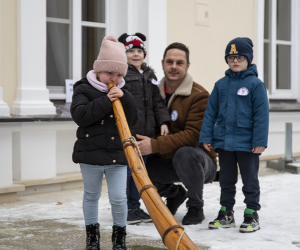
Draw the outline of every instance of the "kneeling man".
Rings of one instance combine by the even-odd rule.
[[[172,43],[165,50],[162,62],[165,77],[161,81],[159,87],[160,91],[171,117],[171,121],[169,125],[170,134],[166,136],[160,136],[154,139],[144,136],[136,136],[140,139],[139,146],[143,155],[151,154],[147,160],[147,169],[150,179],[157,188],[159,193],[162,197],[166,197],[166,204],[173,216],[181,204],[188,198],[186,205],[188,210],[182,221],[182,225],[199,224],[204,220],[203,207],[203,185],[214,181],[216,177],[216,171],[217,167],[216,158],[217,154],[212,151],[209,152],[199,145],[198,141],[209,94],[202,86],[194,82],[191,75],[187,74],[190,65],[189,58],[189,50],[184,44],[178,43]],[[180,182],[186,187],[173,184]]]

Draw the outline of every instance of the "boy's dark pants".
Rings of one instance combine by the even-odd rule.
[[[235,203],[236,188],[236,184],[238,179],[238,166],[239,166],[241,177],[242,177],[243,185],[242,191],[243,191],[245,198],[244,202],[247,206],[247,208],[255,210],[255,211],[260,210],[261,207],[259,203],[260,197],[260,190],[258,177],[259,165],[259,154],[254,154],[249,152],[239,151],[226,151],[222,149],[218,149],[220,169],[220,174],[219,179],[221,191],[220,205],[225,206],[228,210],[232,210]]]
[[[127,166],[127,191],[126,189],[127,201],[128,209],[133,209],[133,210],[140,206],[140,201],[139,203],[140,198],[139,193],[132,176],[129,166]],[[144,155],[146,156],[143,156],[144,163],[146,164],[148,155]]]
[[[215,181],[217,164],[199,147],[184,146],[177,150],[173,159],[165,159],[159,158],[154,155],[150,155],[147,160],[147,165],[146,165],[149,177],[158,190],[158,192],[162,197],[171,198],[175,197],[179,190],[178,185],[174,185],[175,182],[182,182],[187,189],[187,196],[189,199],[186,204],[187,207],[195,206],[196,207],[203,207],[203,187],[204,183],[209,183]]]

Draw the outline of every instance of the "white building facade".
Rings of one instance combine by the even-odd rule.
[[[159,42],[159,49],[147,57],[147,61],[158,68],[163,51],[167,44],[166,27],[166,0],[143,1],[131,0],[126,1],[112,0],[99,0],[95,1],[77,0],[16,0],[17,30],[17,79],[16,98],[10,108],[3,100],[2,95],[4,89],[0,88],[0,145],[1,151],[0,202],[12,201],[16,199],[17,192],[21,195],[40,192],[60,190],[82,186],[79,170],[79,165],[72,162],[72,153],[75,140],[77,126],[72,120],[68,111],[68,104],[61,105],[62,111],[56,104],[65,102],[65,79],[80,80],[91,69],[94,61],[97,57],[102,40],[107,34],[113,34],[117,37],[126,32],[130,34],[140,31],[148,37],[158,35],[160,39],[147,40],[147,49],[156,48]],[[162,71],[158,71],[158,75],[162,78]],[[1,1],[2,6],[8,4]],[[156,29],[159,22],[160,29]]]
[[[36,192],[55,191],[82,186],[79,170],[79,165],[72,162],[72,151],[76,136],[77,125],[73,122],[68,111],[69,104],[66,104],[65,79],[80,80],[90,70],[98,54],[103,37],[112,33],[117,37],[124,33],[132,34],[139,31],[147,36],[146,46],[148,51],[146,62],[155,69],[158,79],[162,78],[161,61],[165,47],[172,42],[183,42],[190,47],[192,61],[190,73],[196,81],[211,91],[216,79],[224,75],[226,63],[216,64],[216,58],[222,58],[229,36],[224,37],[222,32],[230,26],[235,18],[240,18],[241,26],[231,30],[230,37],[247,36],[254,40],[254,60],[258,67],[259,76],[265,83],[269,92],[271,110],[270,115],[270,123],[269,146],[262,157],[267,158],[278,158],[284,154],[284,133],[286,122],[293,122],[293,152],[300,155],[300,107],[298,107],[300,100],[300,16],[300,2],[296,0],[235,0],[230,2],[235,5],[234,13],[230,12],[233,6],[229,6],[222,0],[36,0],[0,0],[1,17],[0,118],[0,154],[1,158],[0,169],[0,202],[14,201],[17,196]],[[205,66],[215,62],[214,74],[206,74],[211,71]],[[245,4],[249,10],[246,14],[251,18],[242,18]],[[219,38],[223,45],[216,44]],[[11,57],[15,50],[17,55]],[[13,29],[16,33],[9,33]]]

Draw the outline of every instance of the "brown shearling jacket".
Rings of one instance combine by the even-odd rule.
[[[199,137],[204,115],[206,108],[209,95],[208,91],[200,85],[194,82],[191,76],[187,73],[183,81],[172,95],[167,106],[171,119],[169,127],[169,135],[165,136],[158,136],[157,139],[151,139],[152,147],[152,154],[158,153],[163,158],[172,159],[176,151],[183,146],[194,146],[192,147],[200,146],[215,162],[217,155],[213,150],[209,152],[199,145]],[[164,90],[165,78],[160,81],[159,90],[164,102],[166,98]]]

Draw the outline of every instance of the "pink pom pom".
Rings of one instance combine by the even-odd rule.
[[[109,41],[118,42],[117,38],[113,35],[109,35],[105,37],[102,42],[103,44],[103,42],[108,40]]]

